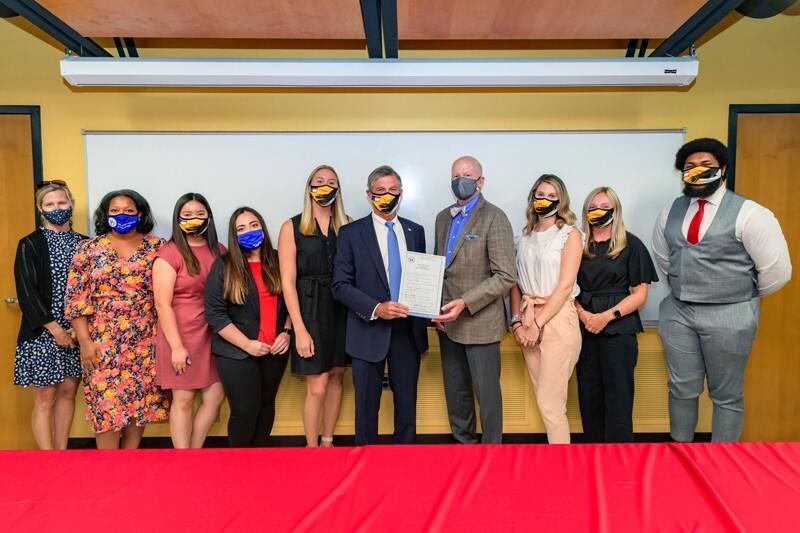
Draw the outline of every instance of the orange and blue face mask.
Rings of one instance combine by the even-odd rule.
[[[327,185],[320,186],[312,186],[310,189],[310,194],[313,200],[319,205],[323,207],[328,207],[335,201],[338,194],[338,189]]]

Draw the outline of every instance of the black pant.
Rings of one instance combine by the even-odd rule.
[[[384,370],[388,358],[389,376],[389,383],[393,393],[394,405],[394,436],[397,443],[414,443],[416,438],[416,408],[417,390],[420,362],[420,354],[415,344],[410,325],[410,319],[395,319],[392,328],[389,353],[377,363],[352,357],[352,366],[356,406],[355,427],[355,445],[375,444],[378,440],[378,417],[381,399]]]
[[[273,425],[275,416],[275,400],[279,385],[288,361],[288,355],[268,355],[258,357],[250,357],[240,360],[215,355],[216,365],[230,408],[228,427],[229,446],[234,447],[266,447]]]
[[[638,355],[638,342],[635,334],[603,335],[594,335],[583,330],[583,343],[577,366],[579,401],[585,439],[589,442],[633,442],[632,413],[634,394],[634,370]]]

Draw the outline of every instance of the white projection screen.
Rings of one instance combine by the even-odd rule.
[[[366,215],[370,208],[365,195],[368,172],[380,165],[390,164],[402,177],[405,192],[400,214],[425,226],[429,253],[432,249],[434,222],[437,212],[455,201],[449,187],[450,165],[455,158],[469,153],[481,160],[486,178],[485,197],[505,211],[518,234],[525,221],[526,199],[533,181],[542,173],[554,173],[566,180],[573,210],[578,213],[588,192],[596,186],[611,185],[620,195],[627,227],[649,246],[657,213],[680,193],[679,175],[673,169],[674,154],[684,141],[684,129],[667,130],[581,131],[414,131],[392,132],[199,132],[177,131],[151,132],[85,131],[88,211],[91,215],[105,192],[128,187],[141,193],[150,203],[158,220],[154,233],[165,238],[170,235],[170,219],[175,200],[185,192],[200,192],[211,201],[219,234],[224,240],[229,215],[237,206],[248,205],[257,209],[265,218],[274,241],[281,222],[298,213],[302,205],[303,188],[310,171],[319,164],[329,164],[337,170],[347,211],[355,218]],[[667,291],[664,280],[653,286],[642,317],[651,326],[658,319],[658,304]]]

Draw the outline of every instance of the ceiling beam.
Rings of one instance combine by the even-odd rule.
[[[671,35],[666,39],[651,53],[651,57],[676,57],[692,46],[702,36],[725,17],[735,10],[745,0],[709,0],[693,15]]]
[[[20,15],[49,35],[77,55],[85,57],[111,57],[111,54],[94,41],[83,36],[36,2],[32,0],[0,0],[0,4]]]

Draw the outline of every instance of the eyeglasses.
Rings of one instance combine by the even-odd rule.
[[[66,187],[67,185],[66,181],[60,180],[43,180],[41,183],[37,184],[36,188],[37,190],[50,185],[56,185]]]

